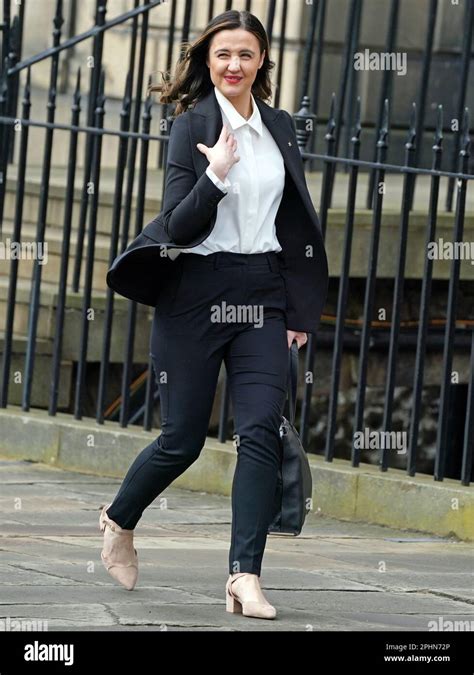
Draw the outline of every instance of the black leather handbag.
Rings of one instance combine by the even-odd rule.
[[[308,458],[294,424],[296,404],[298,361],[298,344],[294,341],[289,351],[288,396],[285,409],[288,418],[283,415],[280,430],[281,462],[278,474],[277,487],[274,500],[271,524],[268,528],[268,533],[281,533],[297,535],[301,532],[307,513],[311,510],[312,488],[312,478]]]

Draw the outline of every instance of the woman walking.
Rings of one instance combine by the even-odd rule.
[[[174,80],[159,87],[163,103],[177,103],[169,141],[163,210],[112,264],[106,282],[121,295],[155,307],[151,338],[151,353],[160,393],[161,435],[135,458],[113,502],[101,510],[100,527],[104,534],[102,559],[110,574],[130,591],[136,586],[139,558],[132,542],[134,530],[145,508],[200,456],[206,437],[221,364],[225,363],[232,398],[238,460],[232,486],[232,521],[228,578],[225,589],[227,611],[272,620],[277,612],[264,596],[260,584],[262,561],[271,517],[281,453],[279,431],[287,387],[288,350],[294,339],[300,348],[307,340],[307,332],[316,332],[327,293],[327,262],[317,217],[307,187],[291,116],[264,103],[271,97],[269,42],[261,22],[249,12],[230,10],[214,18],[187,51],[177,67]]]

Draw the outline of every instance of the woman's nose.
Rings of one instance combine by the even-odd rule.
[[[231,70],[240,70],[240,61],[239,57],[232,58],[228,68]]]

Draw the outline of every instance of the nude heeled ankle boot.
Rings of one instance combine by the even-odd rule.
[[[226,611],[233,613],[241,613],[245,616],[258,618],[273,619],[276,617],[276,609],[266,601],[260,602],[253,600],[246,600],[235,593],[232,587],[233,582],[238,578],[244,576],[255,576],[258,580],[258,575],[250,575],[250,573],[239,573],[229,576],[226,586]]]
[[[111,576],[128,590],[133,590],[137,581],[138,573],[138,557],[137,552],[133,545],[133,530],[124,529],[108,517],[106,511],[112,504],[103,507],[99,521],[99,530],[104,533],[104,547],[101,553],[101,558],[104,565]],[[108,554],[103,553],[107,547]]]

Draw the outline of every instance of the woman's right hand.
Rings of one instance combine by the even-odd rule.
[[[240,157],[235,154],[237,147],[237,143],[234,134],[230,133],[226,125],[223,125],[221,133],[216,144],[211,148],[199,142],[196,146],[200,152],[206,155],[209,162],[209,167],[217,176],[220,180],[224,181],[233,165],[239,161]]]

